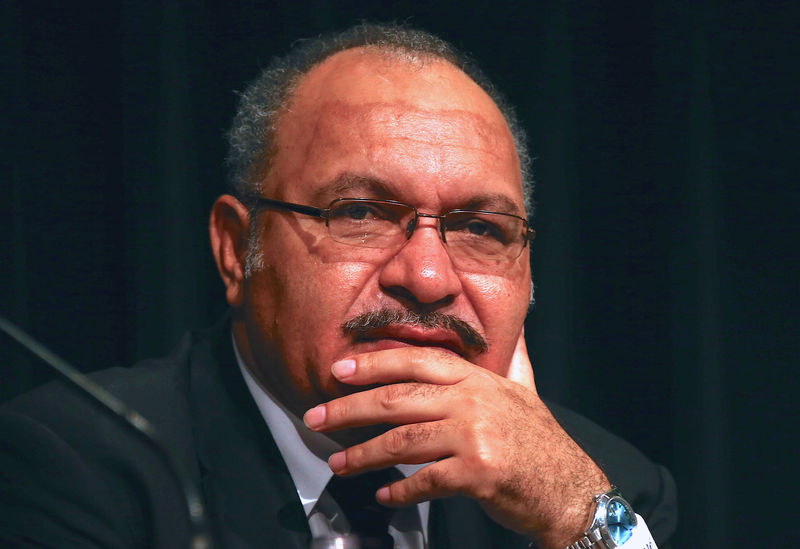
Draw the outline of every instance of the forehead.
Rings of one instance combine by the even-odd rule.
[[[348,173],[385,182],[388,189],[401,199],[466,200],[480,190],[506,195],[521,208],[522,194],[518,160],[510,132],[501,113],[485,92],[463,73],[448,63],[440,60],[410,61],[406,58],[361,50],[347,50],[332,57],[303,77],[279,122],[276,137],[277,148],[266,183],[268,193],[296,199],[324,193],[324,188]]]

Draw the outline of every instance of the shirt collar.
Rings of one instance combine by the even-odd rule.
[[[342,450],[342,446],[324,434],[309,430],[302,421],[285,407],[253,377],[240,354],[235,341],[232,336],[234,353],[239,367],[248,388],[277,445],[291,476],[307,517],[309,516],[333,474],[328,465],[327,460],[332,453]],[[408,477],[428,464],[400,464],[395,467]],[[424,502],[418,506],[421,514],[423,531],[427,533],[428,502]]]
[[[325,435],[310,430],[293,414],[281,404],[265,389],[258,383],[246,367],[234,341],[234,350],[238,364],[248,388],[256,404],[269,428],[289,471],[306,514],[308,516],[322,493],[333,474],[327,463],[328,457],[333,453],[342,449],[340,445]]]

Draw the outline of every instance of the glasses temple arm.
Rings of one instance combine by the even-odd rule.
[[[328,209],[322,209],[311,206],[304,205],[286,202],[260,197],[258,199],[259,205],[277,209],[287,210],[319,218],[326,218],[328,213]]]

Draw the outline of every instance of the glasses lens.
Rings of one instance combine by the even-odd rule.
[[[523,234],[524,222],[520,219],[513,216],[497,213],[465,211],[450,212],[444,220],[447,243],[452,255],[479,260],[495,261],[515,259],[521,252],[524,243]]]
[[[393,246],[405,240],[405,229],[414,217],[414,211],[412,207],[405,205],[379,201],[345,199],[337,201],[331,205],[328,220],[328,224],[331,236],[336,241],[347,244],[368,247],[380,248]]]
[[[459,268],[481,271],[502,268],[505,263],[518,257],[525,245],[524,235],[525,222],[519,218],[508,214],[465,210],[449,212],[441,221],[446,235],[446,245],[451,258]],[[407,239],[416,215],[414,208],[409,205],[383,201],[359,199],[339,199],[330,205],[327,221],[331,237],[338,242],[355,246],[373,248],[392,248],[402,246]]]

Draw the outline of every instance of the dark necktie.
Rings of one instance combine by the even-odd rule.
[[[342,477],[334,476],[327,486],[327,490],[341,508],[350,524],[352,532],[360,537],[361,549],[391,549],[395,546],[393,539],[388,532],[388,525],[395,510],[381,505],[375,499],[375,492],[393,479],[392,469],[378,470],[352,477]]]

